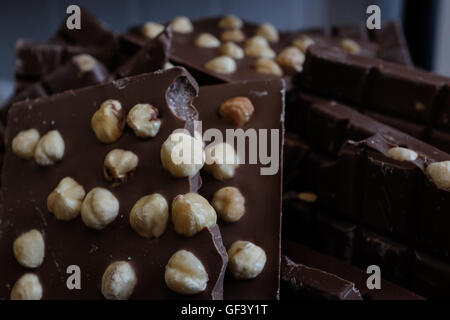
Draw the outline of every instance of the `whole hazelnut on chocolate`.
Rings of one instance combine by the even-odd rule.
[[[149,39],[153,39],[157,37],[160,33],[164,31],[164,25],[154,22],[147,22],[142,26],[141,30],[142,34]]]
[[[19,132],[14,138],[12,142],[12,150],[17,156],[26,160],[29,160],[33,158],[35,150],[40,138],[39,132],[35,129],[30,129],[23,131]]]
[[[179,294],[186,295],[193,295],[205,291],[209,278],[204,266],[198,258],[194,254],[189,251],[181,250],[171,256],[165,268],[165,283],[171,290]]]
[[[264,268],[267,259],[265,251],[260,247],[256,245],[251,242],[245,241],[237,241],[233,243],[228,251],[229,262],[228,267],[229,270],[235,279],[240,280],[246,280],[255,278],[261,273]]]
[[[246,41],[244,50],[246,55],[252,58],[262,58],[271,59],[275,58],[276,55],[275,51],[271,49],[268,43],[267,39],[261,36],[254,36]]]
[[[303,35],[299,37],[300,38],[294,40],[292,44],[304,53],[308,52],[307,51],[307,50],[310,46],[315,44],[315,42],[313,39],[306,35]]]
[[[34,229],[22,234],[14,241],[13,246],[13,251],[16,258],[20,265],[29,268],[36,268],[40,266],[43,262],[45,254],[45,246],[44,239],[40,231]]]
[[[83,187],[78,182],[73,179],[69,177],[65,177],[60,181],[58,185],[48,197],[47,200],[47,207],[49,212],[53,213],[58,220],[67,221],[73,220],[78,216],[80,212],[83,199],[85,195],[85,191]]]
[[[240,59],[244,58],[244,51],[236,44],[232,42],[227,42],[221,46],[219,50],[219,54],[226,56],[228,56],[235,59]]]
[[[300,72],[303,68],[303,64],[305,60],[305,56],[303,52],[301,51],[296,47],[288,47],[281,51],[277,57],[276,60],[280,65],[294,69]]]
[[[114,182],[114,185],[117,185],[123,182],[129,177],[131,173],[135,171],[139,162],[138,157],[134,152],[118,149],[114,149],[107,154],[104,161],[104,175],[107,180]]]
[[[12,289],[10,296],[10,300],[41,300],[43,293],[43,289],[39,279],[37,275],[30,273],[26,273],[17,280]]]
[[[124,111],[121,104],[118,100],[114,100],[110,99],[103,102],[98,110],[96,111],[91,120],[91,126],[98,139],[99,140],[104,143],[113,143],[117,141],[122,135],[125,123]]]
[[[431,180],[436,186],[439,189],[450,192],[450,161],[446,161],[442,162],[438,162],[430,164],[426,169],[426,171]]]
[[[37,164],[41,166],[50,166],[63,159],[65,148],[65,144],[60,132],[56,130],[52,130],[43,136],[39,141],[35,149],[34,158]]]
[[[224,41],[243,42],[245,39],[245,34],[239,29],[228,29],[230,30],[225,30],[221,35],[221,40]]]
[[[204,229],[205,228],[215,226],[218,218],[214,209],[205,198],[198,194],[194,193],[189,193],[184,195],[179,195],[175,197],[172,203],[172,220],[175,230],[177,233],[186,237],[192,237]]]
[[[238,17],[235,15],[230,14],[222,18],[219,22],[219,27],[225,29],[238,29],[242,28],[243,24],[242,20]]]
[[[115,220],[119,212],[119,202],[115,196],[108,190],[103,188],[94,188],[87,194],[82,204],[81,210],[81,214],[82,220],[87,227],[98,230],[104,229],[104,228]]]
[[[165,232],[169,217],[169,207],[165,198],[160,194],[154,194],[145,196],[138,200],[132,209],[129,218],[131,227],[141,236],[147,238],[158,238]]]
[[[340,46],[343,50],[351,54],[355,54],[356,55],[360,54],[361,50],[361,48],[359,44],[355,41],[351,39],[345,39],[341,41]]]
[[[179,33],[185,34],[190,33],[194,30],[194,28],[189,18],[188,18],[184,16],[180,16],[173,19],[171,25],[172,23],[173,30],[174,32]]]
[[[240,127],[244,125],[249,121],[252,116],[254,112],[254,107],[250,99],[246,97],[234,97],[225,101],[220,107],[219,112],[222,119],[229,123]]]
[[[123,261],[118,261],[109,265],[105,271],[103,275],[102,280],[101,290],[104,297],[109,300],[127,300],[133,293],[137,283],[137,278],[134,270],[130,263]]]
[[[212,175],[216,179],[221,181],[233,178],[236,170],[239,166],[239,159],[234,149],[230,144],[226,143],[217,143],[208,146],[205,151],[206,156],[205,161],[205,171]]]
[[[255,66],[255,70],[260,73],[272,75],[281,77],[282,75],[283,77],[283,71],[279,65],[274,61],[269,59],[265,59],[261,58],[256,61]]]
[[[212,205],[216,211],[218,216],[223,220],[231,223],[239,221],[243,216],[245,212],[245,199],[240,190],[234,187],[225,187],[215,192],[214,197],[213,195]]]
[[[160,129],[161,125],[161,121],[159,118],[159,112],[157,108],[149,104],[136,104],[129,112],[127,118],[127,123],[133,130],[136,135],[141,138],[148,138],[155,137],[158,133]]]
[[[399,161],[414,161],[418,158],[418,154],[412,150],[405,148],[399,147],[395,147],[388,150],[388,156],[393,159]]]
[[[195,45],[199,47],[206,48],[216,48],[220,46],[220,41],[213,35],[209,33],[200,33],[195,40]]]
[[[256,35],[262,36],[266,38],[269,41],[275,43],[279,41],[279,36],[278,31],[272,24],[268,23],[263,23],[265,24],[260,25],[256,32]]]
[[[207,69],[220,74],[230,74],[235,72],[237,68],[236,61],[235,63],[234,59],[229,56],[219,56],[208,61],[204,66]]]

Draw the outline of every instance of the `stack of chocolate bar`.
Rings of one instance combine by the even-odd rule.
[[[0,219],[0,299],[339,299],[423,299],[408,288],[429,298],[445,296],[450,276],[448,235],[446,162],[450,156],[418,139],[422,139],[445,150],[447,79],[414,70],[399,23],[388,23],[379,31],[369,31],[362,25],[347,25],[313,30],[279,31],[269,23],[258,25],[232,15],[191,21],[180,16],[165,24],[150,22],[132,27],[117,36],[84,9],[82,30],[67,30],[65,22],[47,44],[20,39],[16,46],[16,92],[2,110],[2,120],[6,127],[2,175],[2,208]],[[381,267],[381,290],[368,290],[366,269],[370,264]]]

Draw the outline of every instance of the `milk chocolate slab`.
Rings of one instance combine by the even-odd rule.
[[[137,75],[143,73],[153,72],[164,68],[165,65],[168,61],[173,33],[170,27],[164,30],[157,38],[150,40],[135,54],[119,67],[114,73],[112,77],[116,79]]]
[[[384,279],[381,280],[381,290],[369,290],[366,283],[369,276],[366,272],[348,264],[334,257],[321,254],[305,246],[291,242],[283,239],[282,246],[282,253],[297,263],[301,263],[310,267],[323,270],[355,284],[356,288],[358,288],[364,300],[423,300],[422,297]]]
[[[355,245],[354,263],[358,266],[364,269],[371,265],[378,265],[382,271],[383,278],[403,286],[404,287],[410,287],[411,267],[413,263],[413,252],[408,246],[397,242],[375,233],[365,230],[360,230],[356,238]]]
[[[261,175],[260,169],[267,166],[260,164],[249,164],[248,158],[246,164],[241,164],[232,179],[223,181],[216,180],[208,174],[202,173],[203,184],[200,193],[207,199],[211,201],[215,192],[226,186],[234,186],[240,190],[245,199],[246,211],[242,219],[235,223],[230,223],[219,222],[224,244],[227,249],[237,240],[251,241],[265,250],[267,257],[267,261],[264,269],[258,277],[252,280],[242,281],[234,280],[228,273],[225,280],[224,293],[225,299],[274,299],[278,297],[279,285],[280,255],[281,193],[282,185],[282,167],[273,175]],[[225,138],[226,129],[239,129],[224,121],[219,115],[218,111],[220,107],[227,99],[239,96],[248,98],[252,101],[255,110],[251,118],[241,129],[256,129],[278,130],[280,166],[281,165],[284,129],[283,125],[284,115],[284,86],[281,80],[249,82],[201,87],[199,95],[195,100],[194,104],[201,115],[203,133],[210,128],[219,129]],[[247,141],[245,147],[247,158],[250,146]],[[267,148],[270,150],[270,141]]]
[[[321,300],[363,300],[359,290],[354,286],[356,285],[333,274],[328,273],[322,270],[309,267],[305,265],[295,263],[287,257],[283,255],[282,260],[282,273],[281,278],[283,286],[282,289],[283,298],[290,299]]]
[[[107,84],[64,93],[31,102],[18,103],[10,112],[8,129],[6,135],[6,153],[3,180],[4,210],[1,215],[0,250],[1,269],[0,276],[0,297],[7,300],[13,283],[28,270],[19,266],[13,255],[11,247],[15,238],[23,232],[35,228],[45,235],[46,255],[42,266],[32,271],[37,274],[43,286],[43,299],[103,299],[100,289],[102,275],[108,265],[114,261],[121,260],[131,263],[137,275],[138,283],[132,299],[222,299],[222,281],[227,258],[217,226],[203,231],[192,238],[187,239],[176,234],[171,222],[160,238],[152,240],[142,238],[130,227],[128,215],[135,202],[143,196],[157,192],[163,195],[169,203],[176,195],[198,190],[198,179],[178,179],[162,168],[160,157],[161,146],[174,129],[189,127],[191,121],[197,118],[197,112],[191,102],[198,91],[197,84],[184,69],[175,68],[171,70],[124,79]],[[120,202],[120,212],[115,221],[101,231],[94,231],[86,227],[80,218],[70,222],[59,222],[47,211],[46,202],[49,194],[62,178],[70,175],[83,186],[87,192],[94,187],[102,187],[111,191]],[[98,109],[101,103],[108,99],[118,99],[126,111],[138,103],[150,103],[158,108],[162,123],[161,129],[155,138],[148,140],[139,139],[128,127],[116,143],[109,145],[102,144],[96,137],[90,126],[91,117]],[[46,168],[38,167],[35,162],[22,160],[11,152],[11,141],[18,132],[30,128],[36,128],[42,135],[52,129],[58,129],[65,142],[65,155],[61,162]],[[209,275],[209,280],[206,290],[201,294],[189,297],[177,295],[168,289],[164,280],[164,268],[171,255],[181,249],[190,250],[200,259]],[[113,187],[103,176],[103,164],[106,153],[117,148],[133,151],[139,158],[139,164],[133,176],[119,186]],[[68,290],[66,286],[66,268],[70,265],[78,265],[81,269],[81,280],[82,290]]]
[[[430,299],[443,299],[447,300],[450,296],[448,288],[450,287],[450,264],[429,255],[419,252],[415,252],[415,261],[413,271],[413,287],[415,291]]]

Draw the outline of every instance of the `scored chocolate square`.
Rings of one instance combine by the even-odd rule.
[[[4,204],[4,209],[1,215],[0,236],[0,299],[7,299],[15,282],[26,273],[34,273],[42,284],[42,299],[102,299],[102,276],[109,265],[117,261],[129,263],[135,271],[137,283],[131,298],[138,299],[177,299],[186,297],[175,293],[168,288],[165,282],[165,267],[172,255],[179,250],[188,250],[200,260],[209,278],[205,290],[198,294],[187,297],[191,299],[221,299],[223,275],[227,260],[217,225],[205,229],[192,238],[186,238],[176,233],[170,221],[160,238],[150,239],[142,237],[130,227],[129,214],[137,200],[149,194],[160,193],[170,205],[176,195],[198,191],[198,175],[191,178],[176,178],[163,168],[160,155],[162,144],[175,129],[188,127],[198,115],[191,103],[198,90],[195,80],[182,68],[174,68],[167,71],[127,78],[104,85],[82,89],[18,104],[11,109],[6,137],[6,151],[4,172],[2,176]],[[78,217],[71,221],[60,221],[47,209],[47,198],[64,177],[71,177],[83,187],[87,193],[97,186],[109,190],[118,201],[119,209],[118,216],[101,230],[89,229],[85,220]],[[91,119],[104,101],[112,98],[121,103],[125,116],[135,104],[150,104],[158,109],[161,126],[156,136],[149,139],[138,138],[129,127],[125,127],[122,136],[115,142],[106,145],[98,140],[91,126]],[[12,141],[20,131],[35,128],[42,136],[52,130],[58,130],[65,145],[62,159],[50,166],[38,166],[35,159],[25,160],[18,157],[13,150]],[[13,254],[13,243],[18,236],[34,228],[42,234],[45,247],[45,254],[42,264],[34,268],[27,268],[20,265]],[[104,157],[112,150],[129,150],[137,156],[138,164],[134,172],[118,185],[107,181],[104,176]],[[66,283],[70,274],[65,272],[69,266],[79,266],[81,273],[81,290],[69,290]],[[45,148],[44,153],[53,151]],[[99,217],[96,223],[103,223]],[[50,157],[50,163],[56,159]]]

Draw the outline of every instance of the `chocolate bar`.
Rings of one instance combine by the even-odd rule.
[[[333,274],[328,273],[319,269],[311,268],[302,264],[296,264],[287,257],[283,255],[282,260],[282,273],[281,278],[283,286],[283,299],[290,299],[297,300],[303,299],[310,300],[363,300],[359,291],[354,284]]]
[[[321,254],[302,245],[294,243],[290,241],[283,240],[282,245],[282,253],[297,263],[304,264],[311,268],[319,269],[332,274],[349,282],[355,284],[364,300],[423,300],[422,297],[416,294],[396,285],[382,278],[381,281],[381,290],[370,290],[367,286],[367,280],[370,275],[363,271],[340,260],[333,257]]]
[[[224,244],[227,249],[236,241],[249,241],[262,248],[267,256],[267,261],[263,270],[255,279],[247,281],[236,280],[228,273],[225,279],[224,290],[224,299],[274,299],[278,297],[279,285],[280,255],[280,241],[282,168],[270,175],[261,175],[261,169],[267,166],[260,163],[256,164],[249,164],[251,144],[247,142],[245,148],[246,161],[237,168],[233,177],[222,181],[218,180],[209,173],[202,174],[203,183],[199,193],[211,201],[218,190],[224,187],[236,187],[241,193],[245,200],[245,212],[241,219],[233,223],[219,221]],[[200,114],[202,121],[202,129],[205,133],[210,128],[219,129],[225,139],[227,129],[258,130],[266,130],[269,136],[274,129],[278,134],[275,139],[268,138],[267,145],[273,158],[275,152],[282,159],[284,107],[284,87],[281,80],[272,80],[201,87],[198,98],[193,101]],[[247,98],[253,106],[254,112],[247,122],[240,127],[227,121],[218,112],[224,102],[235,97]],[[239,138],[234,137],[231,143],[237,146]],[[279,149],[273,150],[274,141],[278,142]]]
[[[447,299],[449,295],[448,290],[450,283],[450,264],[444,262],[429,255],[419,252],[415,252],[415,261],[412,273],[413,287],[415,291],[431,299]]]
[[[441,133],[447,133],[446,115],[449,93],[450,79],[406,66],[399,65],[368,57],[352,55],[342,51],[321,46],[313,46],[308,51],[300,83],[306,89],[329,98],[337,99],[341,102],[346,103],[358,110],[373,115],[379,114],[378,118],[388,124],[394,126],[447,151],[449,146],[448,137]]]
[[[223,297],[222,284],[227,258],[217,225],[210,225],[191,238],[182,237],[171,223],[152,239],[144,238],[145,232],[130,221],[130,212],[139,198],[157,192],[170,203],[176,196],[198,191],[199,175],[176,179],[161,163],[161,145],[175,129],[191,128],[191,123],[199,116],[191,102],[199,90],[195,81],[183,68],[174,68],[167,71],[118,80],[108,84],[71,91],[46,98],[16,104],[9,114],[4,172],[2,176],[4,203],[0,236],[0,259],[2,263],[0,275],[0,296],[3,300],[9,297],[14,284],[24,273],[35,273],[42,286],[42,299],[102,299],[102,294],[109,298],[125,298],[140,299],[219,299]],[[152,139],[138,138],[138,127],[124,128],[125,115],[134,105],[148,103],[158,109],[157,116],[150,119],[160,122],[159,131]],[[51,201],[49,196],[64,177],[73,177],[79,193],[82,186],[88,193],[81,207],[81,220],[71,211],[57,211],[53,205],[59,199],[57,191]],[[32,229],[40,231],[45,245],[45,257],[33,269],[22,267],[18,261],[28,267],[34,260],[19,259],[21,250],[14,255],[12,248],[17,237]],[[194,272],[195,295],[180,295],[169,289],[167,282],[175,287],[179,284],[173,276],[179,274],[181,282],[186,276],[181,269],[177,272],[180,262],[187,268],[186,261],[203,267]],[[18,133],[32,128],[43,135],[35,149],[34,159],[27,160],[17,157],[27,155],[14,139]],[[81,290],[69,290],[66,284],[69,275],[65,272],[69,266],[79,267],[81,274]],[[123,157],[118,159],[121,164],[134,163],[134,167],[119,168],[109,154],[127,150],[129,162]],[[188,258],[168,259],[179,250],[188,250]],[[115,293],[112,281],[119,281],[123,290]],[[116,216],[104,216],[99,212],[115,209]],[[105,272],[108,266],[117,267],[118,273]],[[23,292],[18,289],[13,297],[20,298]],[[103,108],[112,108],[110,113],[102,113]],[[67,194],[58,188],[61,199]],[[184,293],[194,293],[184,286]],[[100,186],[102,191],[89,191]],[[119,267],[111,263],[121,261]],[[133,124],[133,117],[127,122]],[[130,268],[135,272],[130,276]]]

